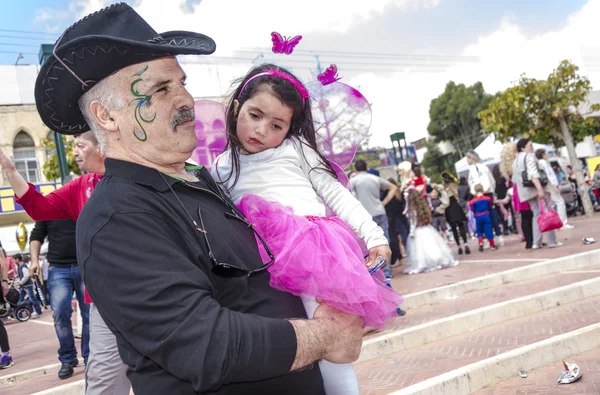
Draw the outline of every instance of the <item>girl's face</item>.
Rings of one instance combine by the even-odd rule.
[[[243,147],[242,154],[255,154],[269,149],[278,147],[286,137],[289,130],[293,114],[293,109],[285,105],[276,97],[271,93],[270,89],[264,89],[255,94],[245,102],[239,110],[239,114],[237,120],[236,134]]]
[[[534,152],[533,145],[533,144],[530,140],[526,145],[523,150],[525,152],[532,153]]]
[[[437,190],[435,189],[434,188],[431,192],[431,198],[436,199],[437,199],[439,195]]]

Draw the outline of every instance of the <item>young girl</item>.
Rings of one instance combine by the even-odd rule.
[[[434,186],[429,195],[430,197],[432,209],[432,220],[431,224],[440,234],[443,238],[446,243],[450,242],[446,233],[446,222],[445,211],[448,206],[447,196],[440,196],[440,191],[437,186]]]
[[[411,189],[408,193],[408,206],[407,215],[411,229],[407,247],[408,251],[408,265],[404,272],[408,274],[413,274],[433,271],[458,265],[458,261],[454,260],[451,250],[436,230],[430,225],[431,221],[431,211],[429,206],[422,194],[415,189]]]
[[[301,296],[310,319],[317,307],[316,297],[323,299],[329,305],[344,312],[361,316],[367,326],[381,328],[387,320],[395,316],[398,305],[403,300],[385,282],[380,272],[370,275],[364,260],[366,250],[362,248],[356,235],[365,242],[369,255],[368,265],[372,265],[378,257],[389,258],[390,250],[382,229],[378,227],[364,208],[337,179],[331,165],[318,151],[308,92],[302,84],[286,70],[273,65],[263,65],[250,71],[235,91],[227,112],[228,149],[216,159],[212,167],[212,175],[224,188],[265,241],[275,257],[275,263],[269,269],[272,287]],[[358,394],[358,384],[352,367],[349,363],[340,365],[321,361],[320,366],[327,395]],[[338,217],[325,217],[327,205]],[[263,258],[268,259],[262,248]]]

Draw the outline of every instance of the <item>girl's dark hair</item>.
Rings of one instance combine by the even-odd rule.
[[[325,171],[337,179],[336,173],[327,159],[318,150],[316,139],[317,138],[311,111],[310,99],[303,99],[297,89],[288,81],[280,77],[267,75],[255,78],[246,85],[246,82],[256,75],[271,70],[277,70],[285,73],[296,79],[294,75],[286,69],[272,64],[264,64],[251,69],[246,76],[234,82],[237,87],[230,97],[226,117],[227,144],[225,148],[231,150],[232,160],[232,170],[222,184],[234,177],[234,181],[230,189],[236,184],[239,178],[240,162],[239,158],[240,152],[243,147],[237,136],[237,123],[241,108],[245,102],[256,94],[267,89],[286,106],[290,107],[293,111],[290,127],[286,139],[295,136],[304,138],[306,144],[316,152],[320,159],[320,163],[317,168]],[[239,101],[238,106],[234,105],[235,100]]]
[[[530,139],[526,138],[521,138],[517,143],[517,152],[522,152],[523,150],[530,141]]]

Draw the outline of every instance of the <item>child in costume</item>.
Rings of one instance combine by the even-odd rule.
[[[474,215],[476,223],[478,240],[479,242],[479,252],[484,250],[483,242],[484,233],[490,245],[490,251],[496,250],[496,249],[492,227],[491,212],[493,205],[493,201],[489,196],[485,196],[483,187],[480,183],[475,186],[476,197],[472,199],[469,203],[470,208]]]
[[[431,224],[432,217],[430,208],[427,202],[421,193],[415,189],[409,189],[407,201],[407,215],[411,229],[408,239],[407,248],[408,255],[407,262],[407,267],[404,272],[408,274],[414,274],[433,271],[458,265],[458,261],[455,261],[451,251],[447,244],[442,238],[435,228]]]
[[[437,186],[434,186],[431,191],[429,195],[432,209],[432,225],[440,234],[443,238],[446,243],[449,243],[448,237],[446,231],[446,220],[445,211],[449,204],[447,195],[445,193],[441,193]]]
[[[310,318],[318,306],[317,297],[336,309],[362,317],[366,326],[381,328],[387,320],[397,316],[396,309],[403,299],[388,287],[380,271],[370,275],[367,266],[373,265],[377,258],[389,252],[388,242],[382,229],[378,227],[361,204],[337,179],[336,173],[329,161],[319,152],[308,90],[299,80],[285,69],[267,64],[252,69],[235,90],[227,112],[227,150],[216,158],[211,170],[213,177],[220,183],[263,239],[275,258],[274,264],[268,268],[271,275],[271,286],[300,296]],[[358,384],[351,364],[336,364],[321,360],[320,367],[327,395],[358,394]],[[326,217],[326,208],[330,209],[338,216]],[[369,260],[366,265],[364,257],[368,248]],[[263,258],[268,259],[265,249],[261,247]],[[351,100],[357,100],[356,93]]]

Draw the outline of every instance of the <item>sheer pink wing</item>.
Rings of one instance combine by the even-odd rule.
[[[196,118],[195,129],[198,140],[198,145],[191,155],[191,159],[200,165],[210,168],[217,156],[223,152],[226,146],[227,139],[226,132],[226,106],[222,103],[210,100],[197,100],[194,105]]]
[[[320,152],[331,162],[335,162],[342,169],[346,169],[352,162],[357,150],[364,139],[368,136],[371,123],[371,108],[366,98],[356,89],[343,83],[335,82],[325,85],[318,81],[313,81],[306,84],[311,98],[311,106],[313,118],[318,137],[317,141]]]

